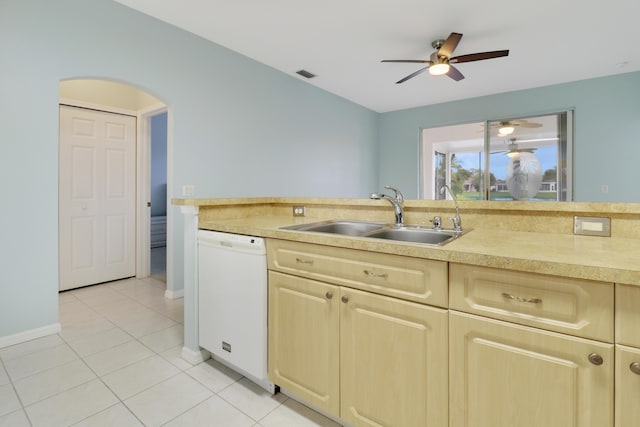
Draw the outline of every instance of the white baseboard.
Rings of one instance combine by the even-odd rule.
[[[183,298],[184,296],[184,289],[178,290],[179,291],[174,291],[167,289],[165,292],[165,298],[170,299],[176,299]]]
[[[43,327],[25,331],[16,334],[0,337],[0,348],[2,348],[10,346],[46,336],[56,334],[61,331],[61,327],[60,323],[55,323]]]
[[[194,365],[202,362],[210,358],[211,356],[210,352],[202,349],[198,351],[194,351],[186,347],[182,347],[181,357],[190,363]]]

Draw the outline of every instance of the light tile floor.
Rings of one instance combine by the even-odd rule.
[[[193,366],[180,357],[183,341],[183,299],[168,300],[164,297],[165,283],[154,278],[130,279],[63,292],[59,297],[61,333],[0,349],[0,427],[43,426],[173,426],[276,427],[339,426],[335,422],[280,394],[273,396],[235,372],[212,360]]]

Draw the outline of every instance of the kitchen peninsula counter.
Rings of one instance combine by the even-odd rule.
[[[172,201],[176,205],[198,207],[200,211],[198,228],[369,251],[467,264],[593,280],[622,283],[640,286],[640,238],[631,232],[640,228],[640,204],[525,202],[460,202],[463,229],[472,228],[471,231],[443,246],[433,246],[368,238],[280,229],[287,226],[333,219],[340,219],[391,222],[392,212],[388,204],[368,200],[259,198],[253,199],[180,199]],[[612,229],[619,232],[612,237],[600,237],[573,235],[567,223],[574,215],[591,216],[607,216],[612,218]],[[450,215],[451,201],[410,201],[405,204],[406,223],[429,227],[426,219],[438,213],[444,218]],[[307,217],[293,217],[290,213],[292,205],[306,205]]]

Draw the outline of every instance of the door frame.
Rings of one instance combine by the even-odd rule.
[[[168,111],[167,105],[160,103],[147,107],[138,111],[66,98],[59,98],[59,105],[64,105],[132,116],[136,116],[136,226],[135,234],[136,278],[144,278],[150,276],[150,206],[149,208],[151,179],[150,174],[151,150],[151,117]],[[177,292],[173,291],[173,275],[172,260],[173,234],[171,224],[173,215],[167,206],[167,258],[166,262],[167,270],[167,283],[165,297],[173,299],[182,297],[182,291]],[[167,194],[171,194],[172,160],[171,161],[172,144],[171,119],[169,114],[167,128]],[[169,197],[166,202],[169,204]]]

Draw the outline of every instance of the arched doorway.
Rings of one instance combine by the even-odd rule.
[[[108,117],[127,116],[135,118],[135,150],[132,158],[135,164],[133,179],[135,183],[134,218],[132,229],[134,236],[126,235],[133,240],[134,250],[128,256],[134,256],[133,275],[140,278],[149,276],[151,271],[151,218],[150,214],[151,186],[152,118],[158,115],[167,113],[167,107],[163,102],[149,94],[133,86],[106,80],[86,79],[73,79],[60,81],[60,104],[98,114],[104,113]],[[68,263],[70,258],[62,252],[71,250],[64,245],[65,240],[61,234],[60,238],[61,278],[63,271],[62,259]],[[101,282],[100,275],[77,282],[72,287],[83,286]],[[59,179],[69,179],[63,177],[65,170],[61,165]],[[165,147],[164,166],[165,171],[168,157]],[[165,262],[164,271],[166,271],[166,257],[158,258]],[[153,268],[157,275],[159,266]],[[165,195],[167,177],[165,172]],[[60,233],[64,231],[60,226]],[[60,181],[61,186],[66,184]],[[169,134],[165,131],[165,137]],[[65,219],[61,216],[61,222]]]

